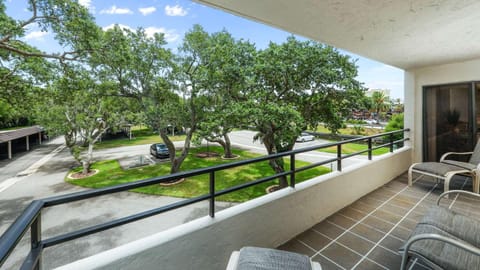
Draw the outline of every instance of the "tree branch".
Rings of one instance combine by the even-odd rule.
[[[4,43],[0,43],[0,49],[4,49],[15,53],[20,55],[24,57],[39,57],[43,58],[56,59],[62,61],[68,60],[70,61],[74,61],[78,59],[79,58],[78,54],[77,56],[69,57],[69,55],[73,55],[77,53],[75,52],[65,52],[61,55],[57,54],[50,54],[38,52],[38,53],[34,52],[30,52],[16,48]]]

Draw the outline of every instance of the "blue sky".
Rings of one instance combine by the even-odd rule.
[[[183,35],[195,24],[201,24],[207,32],[216,32],[225,29],[235,37],[244,39],[256,44],[258,49],[265,48],[270,41],[280,43],[286,40],[290,33],[239,17],[189,1],[145,0],[78,0],[81,4],[87,7],[96,19],[97,24],[104,28],[117,24],[132,28],[143,27],[148,33],[163,32],[170,48],[176,48],[181,43]],[[390,89],[392,98],[403,98],[403,71],[399,69],[346,52],[342,51],[356,59],[359,70],[358,80],[364,83],[365,87],[372,88]],[[27,33],[25,38],[29,43],[44,51],[50,51],[54,48],[59,48],[49,32],[41,32],[38,28],[32,27]],[[6,0],[7,13],[15,18],[26,18],[31,14],[26,10],[27,0]]]

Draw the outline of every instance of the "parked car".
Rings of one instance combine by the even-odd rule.
[[[316,138],[312,135],[307,133],[302,132],[300,136],[297,137],[296,141],[299,142],[313,141]]]
[[[379,124],[379,121],[375,119],[369,119],[365,120],[366,123],[370,125],[377,124]]]
[[[169,156],[169,151],[166,145],[162,143],[155,143],[150,146],[150,154],[157,158],[168,158]]]

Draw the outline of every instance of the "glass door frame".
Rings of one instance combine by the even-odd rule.
[[[445,87],[457,85],[469,85],[469,100],[468,104],[469,108],[468,121],[472,126],[472,135],[471,139],[472,143],[472,150],[477,140],[477,119],[476,114],[477,110],[476,97],[476,85],[480,83],[480,81],[465,81],[461,82],[457,82],[441,84],[427,85],[422,86],[422,141],[423,139],[422,148],[422,160],[425,162],[427,159],[428,150],[427,123],[427,98],[426,100],[427,93],[427,89],[435,87]]]

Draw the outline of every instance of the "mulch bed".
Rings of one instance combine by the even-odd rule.
[[[220,154],[215,152],[200,152],[202,153],[198,153],[194,156],[201,158],[216,157],[220,156]]]
[[[187,179],[185,178],[181,178],[181,179],[174,181],[165,182],[158,184],[161,186],[170,186],[175,185],[181,183]]]
[[[226,158],[228,157],[222,156],[221,158],[225,160],[232,160],[237,159],[241,156],[233,154],[232,157]]]
[[[84,174],[81,172],[72,173],[68,175],[68,178],[75,179],[80,179],[92,176],[98,173],[100,171],[96,169],[92,169],[91,171],[86,174]]]
[[[268,187],[267,186],[266,191],[267,193],[271,193],[281,189],[279,185],[273,185]]]

